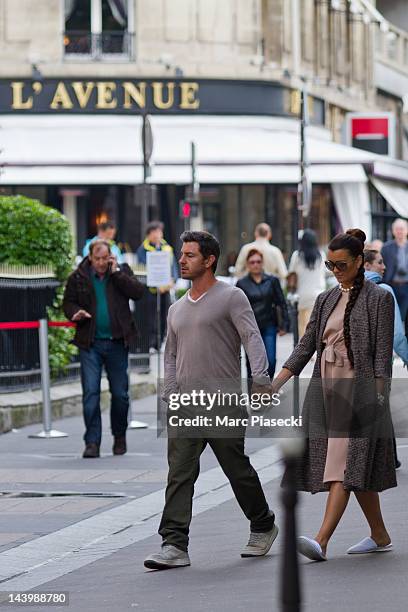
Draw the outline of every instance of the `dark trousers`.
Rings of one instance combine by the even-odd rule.
[[[391,284],[395,294],[400,311],[402,320],[405,326],[405,330],[406,336],[408,333],[408,326],[407,328],[408,320],[408,283],[406,284],[397,285],[395,284]]]
[[[148,317],[149,339],[149,348],[158,348],[157,345],[157,295],[148,291]],[[170,297],[168,292],[160,295],[160,339],[162,343],[166,333],[167,314],[170,304]]]
[[[265,532],[271,530],[274,524],[274,514],[269,509],[259,478],[244,451],[244,438],[214,438],[210,439],[194,438],[168,438],[168,456],[169,470],[164,509],[158,533],[163,537],[163,544],[173,545],[182,550],[187,551],[189,539],[189,530],[192,514],[192,504],[195,482],[199,474],[200,463],[200,457],[208,442],[211,447],[222,469],[229,480],[239,505],[250,522],[251,531],[258,532]]]
[[[126,434],[129,404],[128,389],[128,377],[127,373],[128,363],[128,350],[125,346],[123,340],[95,340],[89,350],[80,349],[81,379],[83,394],[83,412],[86,429],[84,436],[85,443],[95,443],[99,445],[101,441],[102,431],[100,403],[100,390],[102,369],[104,365],[107,374],[111,396],[111,408],[110,412],[111,428],[113,436],[122,436]]]

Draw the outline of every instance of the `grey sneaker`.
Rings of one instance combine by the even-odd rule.
[[[163,545],[160,552],[147,557],[144,562],[144,566],[149,569],[168,569],[178,567],[190,566],[191,564],[189,556],[187,552],[183,551],[172,545]]]
[[[279,531],[277,525],[274,525],[271,531],[263,533],[250,532],[249,540],[246,546],[241,553],[241,557],[253,557],[262,556],[266,555],[269,551],[273,543],[277,536]]]

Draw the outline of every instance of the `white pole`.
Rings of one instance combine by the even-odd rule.
[[[51,399],[50,396],[50,376],[49,365],[48,342],[48,323],[46,319],[41,319],[39,322],[39,342],[40,358],[41,378],[43,409],[43,430],[37,434],[32,434],[27,437],[32,438],[54,438],[67,437],[69,434],[52,429]]]
[[[128,363],[128,389],[130,406],[129,407],[129,411],[130,419],[128,423],[128,429],[143,429],[148,428],[148,424],[144,422],[134,419],[132,404],[131,389],[131,360],[129,354]]]

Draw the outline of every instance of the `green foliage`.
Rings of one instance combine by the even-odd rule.
[[[72,270],[73,257],[72,248],[72,236],[68,220],[58,211],[42,204],[38,201],[19,195],[14,196],[0,196],[0,242],[2,246],[0,250],[0,263],[6,263],[16,265],[47,265],[52,266],[56,278],[63,283]],[[75,332],[72,328],[49,328],[49,351],[51,375],[54,377],[62,372],[71,361],[77,350],[70,342]],[[65,320],[61,307],[64,288],[60,287],[57,291],[56,298],[52,307],[48,308],[48,318],[52,320]]]
[[[59,375],[64,373],[67,367],[78,353],[78,348],[71,343],[75,333],[75,328],[54,327],[49,329],[49,360],[51,377],[55,379]],[[57,294],[53,306],[48,308],[48,319],[54,321],[64,321],[66,318],[61,307],[63,295],[63,286],[57,290]]]
[[[72,262],[72,237],[68,220],[55,209],[45,206],[38,201],[19,195],[15,196],[0,196],[0,242],[2,246],[0,250],[0,262],[6,262],[10,264],[37,265],[51,265],[58,280],[64,281],[71,270]]]
[[[186,292],[187,294],[188,289],[186,288],[180,288],[176,290],[176,300],[180,299],[180,298],[184,296]]]

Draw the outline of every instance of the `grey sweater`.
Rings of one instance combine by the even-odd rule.
[[[244,292],[221,281],[217,281],[200,300],[193,302],[185,295],[169,308],[168,318],[167,337],[164,360],[164,396],[175,393],[192,382],[218,380],[239,380],[241,375],[240,358],[240,347],[242,343],[248,356],[254,378],[268,379],[268,363],[265,348],[249,302]]]

